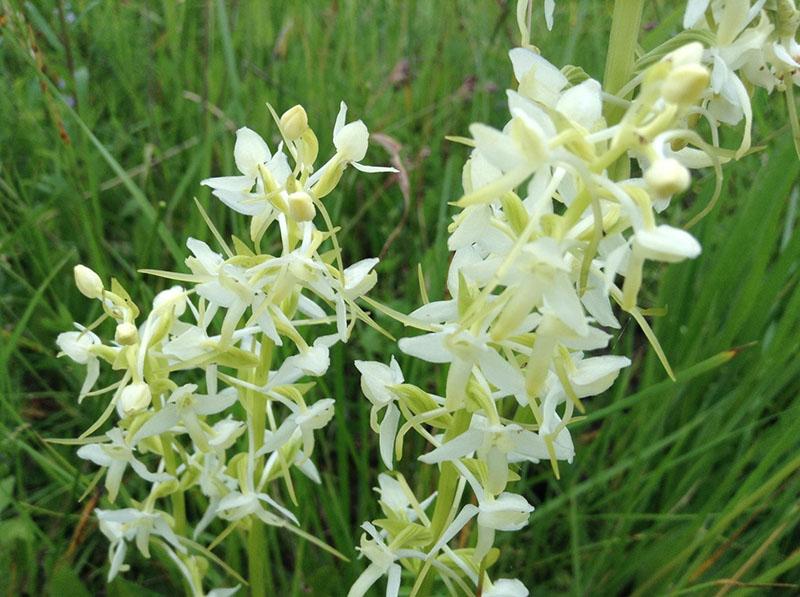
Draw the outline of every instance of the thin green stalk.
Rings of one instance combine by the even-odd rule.
[[[273,586],[270,570],[268,564],[268,549],[264,524],[256,517],[252,515],[247,545],[248,551],[248,572],[251,597],[265,597],[268,593],[266,588]],[[257,450],[263,445],[266,422],[266,396],[248,389],[244,391],[249,427],[253,436],[253,449]],[[269,339],[262,335],[261,340],[260,361],[255,370],[248,371],[247,376],[250,382],[260,386],[266,384],[268,377],[272,358],[273,346]],[[256,480],[260,478],[263,461],[262,457],[256,460],[253,473]]]
[[[459,474],[455,466],[448,462],[442,462],[441,469],[437,490],[434,513],[431,519],[431,530],[433,539],[426,549],[430,550],[445,530],[449,515],[452,509],[459,478]],[[446,442],[458,436],[468,428],[472,415],[464,408],[455,413],[451,427],[445,431],[443,442]],[[423,578],[418,580],[416,584],[423,588],[419,594],[425,595],[430,594],[430,584],[433,578],[428,575],[430,568],[423,568]]]
[[[613,17],[606,60],[603,85],[608,93],[617,94],[632,78],[635,61],[635,55],[644,4],[644,0],[615,0]],[[621,119],[624,112],[623,107],[608,105],[606,111],[606,118],[609,125],[617,124]],[[612,176],[618,179],[627,178],[629,171],[629,163],[623,159],[616,162],[611,169]]]
[[[247,547],[248,551],[248,579],[251,597],[264,597],[268,594],[267,587],[272,585],[271,579],[268,577],[269,573],[268,560],[266,551],[267,547],[265,529],[263,523],[255,517],[252,517],[250,529],[248,535]]]
[[[175,521],[175,532],[180,535],[186,535],[186,515],[184,495],[184,491],[180,490],[174,492],[169,496],[172,504],[172,515]],[[163,448],[166,471],[170,474],[177,477],[177,463],[175,458],[175,454],[172,449],[172,439],[173,437],[171,433],[165,433],[160,436]]]

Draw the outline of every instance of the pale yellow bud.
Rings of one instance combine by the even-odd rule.
[[[115,341],[119,344],[125,346],[135,344],[138,340],[138,332],[136,326],[129,322],[122,322],[116,327],[115,336]]]
[[[132,383],[123,390],[120,396],[118,406],[118,410],[122,416],[127,416],[136,412],[143,410],[149,406],[151,401],[151,392],[149,387],[146,383],[140,382],[138,383]]]
[[[77,288],[83,295],[90,299],[99,298],[102,294],[104,287],[101,279],[98,274],[89,268],[83,265],[76,265],[74,268],[74,275]]]
[[[296,191],[288,195],[288,206],[291,217],[298,221],[309,221],[313,219],[316,213],[316,210],[311,197],[306,191]]]
[[[661,92],[664,99],[668,102],[679,105],[685,106],[693,104],[699,100],[708,87],[710,76],[709,71],[703,66],[699,64],[687,64],[673,69],[663,83]]]
[[[703,45],[699,42],[695,41],[682,46],[665,56],[664,60],[672,63],[673,67],[678,67],[693,64],[698,64],[702,58],[704,50]]]
[[[307,114],[304,108],[298,104],[286,111],[280,118],[280,126],[281,130],[288,140],[293,140],[299,139],[308,128],[308,121]]]
[[[688,189],[691,182],[689,170],[673,158],[663,158],[655,161],[647,170],[644,175],[644,180],[658,197],[668,197],[676,193],[682,192]]]

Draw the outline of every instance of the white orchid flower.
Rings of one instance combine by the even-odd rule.
[[[75,327],[80,331],[63,332],[57,338],[56,343],[61,351],[58,356],[65,354],[76,363],[87,366],[86,375],[79,394],[78,402],[80,403],[87,393],[91,391],[99,376],[99,360],[92,350],[93,346],[101,346],[102,342],[97,335],[76,323]]]
[[[409,355],[433,363],[449,363],[446,395],[448,399],[447,408],[454,408],[464,403],[467,384],[475,366],[479,367],[486,379],[498,389],[503,396],[519,393],[524,384],[521,372],[501,356],[496,349],[491,346],[492,339],[487,332],[474,334],[470,331],[460,329],[456,324],[447,324],[438,331],[414,337],[402,338],[398,343],[400,350]]]
[[[253,514],[266,524],[273,526],[285,526],[287,519],[293,523],[299,524],[293,513],[281,505],[265,492],[256,490],[253,478],[255,470],[255,458],[252,449],[247,452],[246,470],[243,485],[240,480],[240,489],[232,491],[220,500],[217,506],[217,515],[221,518],[230,521],[240,520]],[[263,504],[266,504],[278,512],[281,516],[275,514],[265,508]]]
[[[181,543],[178,537],[172,529],[165,513],[158,511],[143,511],[133,508],[126,508],[117,510],[102,510],[98,508],[95,512],[99,521],[100,530],[110,540],[109,557],[111,564],[108,577],[108,582],[112,581],[119,572],[128,569],[124,564],[127,547],[127,541],[134,540],[140,552],[144,557],[149,558],[149,542],[152,535],[161,537],[174,549],[182,553],[186,553],[186,549]]]
[[[361,387],[364,394],[372,404],[370,412],[370,424],[373,430],[379,434],[379,445],[381,457],[388,470],[393,470],[393,457],[394,447],[400,416],[400,411],[395,403],[396,398],[389,386],[402,384],[404,380],[403,374],[393,355],[388,366],[378,362],[354,361],[355,366],[361,374]],[[376,421],[381,410],[385,412],[380,424]]]
[[[214,453],[201,454],[202,466],[199,478],[199,485],[202,492],[208,499],[208,505],[201,519],[197,524],[192,536],[197,539],[213,520],[217,516],[221,500],[236,489],[237,481],[226,473],[226,463]]]
[[[383,509],[386,514],[402,517],[409,522],[415,522],[419,517],[419,511],[424,512],[436,497],[436,491],[424,500],[418,503],[415,497],[407,492],[402,483],[392,476],[382,472],[378,477],[379,487],[374,489],[380,494],[380,500]],[[412,505],[412,498],[414,502]]]
[[[267,197],[261,176],[263,167],[280,187],[284,185],[291,172],[286,156],[279,150],[273,157],[265,140],[253,130],[244,127],[237,130],[234,151],[234,159],[241,176],[226,176],[205,179],[200,183],[213,189],[212,194],[218,198],[226,205],[238,213],[251,216],[263,216],[265,212],[271,211],[272,207]]]
[[[433,556],[464,528],[471,519],[477,516],[478,532],[477,541],[473,555],[473,562],[480,562],[492,547],[496,531],[516,531],[527,525],[530,514],[534,509],[521,495],[510,493],[501,493],[496,499],[489,494],[478,496],[478,505],[468,504],[464,506],[429,552],[429,559]]]
[[[289,401],[283,402],[292,409],[292,414],[288,416],[274,432],[266,432],[263,445],[256,453],[257,456],[279,450],[289,441],[297,429],[301,432],[303,446],[301,451],[306,459],[310,458],[315,444],[313,432],[326,426],[334,416],[335,399],[324,399],[316,402],[309,407],[304,404],[296,404]]]
[[[766,0],[759,0],[751,6],[750,0],[689,0],[684,18],[684,27],[699,26],[703,28],[708,26],[703,17],[710,5],[712,11],[717,43],[705,52],[703,61],[711,66],[711,89],[713,95],[708,102],[708,111],[718,120],[727,124],[736,125],[744,118],[745,126],[743,137],[737,156],[743,155],[751,146],[752,109],[749,94],[737,71],[745,75],[750,74],[752,82],[771,90],[777,82],[766,66],[765,48],[773,27],[764,14],[756,26],[749,26],[761,12]]]
[[[608,355],[584,358],[581,353],[572,353],[570,366],[572,370],[567,373],[572,389],[579,398],[595,396],[605,392],[615,381],[621,369],[628,367],[631,363],[630,359],[624,356]]]
[[[347,324],[347,304],[363,296],[373,288],[377,281],[377,275],[373,268],[379,263],[379,258],[369,258],[357,262],[347,267],[343,272],[344,278],[336,298],[337,331],[341,340],[346,343],[350,334]]]
[[[133,447],[126,443],[121,430],[114,427],[105,434],[112,443],[97,443],[81,446],[77,452],[79,457],[90,461],[100,466],[107,467],[105,479],[105,487],[108,492],[110,501],[114,502],[118,493],[123,474],[129,465],[143,479],[152,483],[166,481],[172,479],[171,475],[164,473],[150,473],[145,465],[134,456]]]
[[[419,460],[428,464],[433,464],[460,459],[476,452],[476,457],[486,462],[488,474],[486,489],[493,494],[499,494],[505,489],[508,479],[508,462],[524,460],[536,463],[549,457],[548,448],[543,438],[538,434],[527,430],[516,424],[491,423],[485,416],[474,414],[471,420],[470,426],[466,431],[431,451],[419,457]],[[555,451],[556,458],[563,461],[571,458],[573,454],[558,447]]]
[[[251,308],[255,316],[255,322],[264,333],[277,345],[281,345],[282,341],[277,331],[273,319],[276,315],[276,309],[262,308],[262,304],[265,300],[265,293],[251,281],[252,272],[226,262],[220,254],[213,251],[205,242],[190,238],[187,242],[187,246],[194,255],[186,259],[186,263],[193,273],[197,284],[195,288],[198,295],[206,299],[210,304],[227,310],[222,326],[220,344],[224,346],[232,341],[235,328],[248,308]]]
[[[397,560],[404,559],[426,560],[428,556],[419,550],[398,548],[391,543],[387,544],[379,531],[371,523],[367,522],[360,527],[366,532],[361,536],[360,545],[358,551],[371,562],[350,588],[347,597],[363,597],[375,583],[383,576],[387,576],[387,582],[386,597],[398,597],[400,588],[402,569]],[[435,559],[430,562],[443,576],[450,578],[457,578],[457,574],[443,563]],[[449,552],[449,556],[456,565],[463,569],[468,570],[466,566],[455,553]]]
[[[503,578],[487,584],[483,592],[483,597],[528,597],[529,592],[522,582],[517,579],[507,579]]]
[[[134,437],[135,443],[145,438],[175,430],[181,424],[191,438],[194,444],[202,451],[207,451],[209,447],[209,437],[201,423],[201,417],[217,414],[227,409],[235,403],[238,398],[236,389],[232,387],[207,395],[196,394],[197,384],[186,384],[174,390],[163,407],[144,423]]]
[[[347,106],[343,100],[340,104],[340,110],[335,121],[333,133],[333,143],[341,159],[358,170],[368,173],[385,172],[398,172],[394,167],[370,166],[359,163],[365,156],[368,148],[369,132],[363,121],[359,120],[345,124],[347,111]]]

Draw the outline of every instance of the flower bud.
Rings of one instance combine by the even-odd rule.
[[[153,301],[153,310],[158,310],[174,308],[175,315],[178,317],[182,316],[186,307],[186,293],[181,286],[176,285],[157,294]]]
[[[291,217],[298,221],[309,221],[314,218],[316,211],[313,201],[309,193],[302,191],[297,191],[288,195],[288,201],[289,213]]]
[[[298,104],[286,111],[280,118],[280,128],[286,138],[293,141],[300,138],[308,128],[308,123],[307,114],[304,108]]]
[[[644,179],[658,198],[668,197],[676,193],[682,192],[688,189],[691,182],[689,170],[673,158],[662,158],[655,161],[647,170],[644,175]]]
[[[360,120],[349,123],[342,127],[334,136],[334,144],[342,159],[348,162],[358,162],[364,158],[367,152],[369,135],[366,125]]]
[[[674,67],[678,67],[693,64],[699,64],[702,58],[704,50],[703,45],[699,42],[695,41],[682,46],[666,55],[663,60],[671,62]]]
[[[149,386],[143,382],[129,384],[121,393],[117,407],[119,414],[124,417],[147,408],[151,401],[151,392]]]
[[[125,346],[135,344],[138,340],[138,331],[135,325],[129,322],[122,322],[116,327],[115,336],[115,341],[119,344]]]
[[[100,298],[104,289],[102,281],[98,274],[89,268],[83,265],[76,265],[74,268],[74,275],[77,288],[84,296],[91,299]]]
[[[707,69],[699,64],[687,64],[673,69],[662,84],[661,94],[666,101],[678,105],[687,106],[696,103],[708,87],[710,75]]]

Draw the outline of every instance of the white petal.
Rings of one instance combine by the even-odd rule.
[[[384,463],[389,470],[393,470],[393,456],[395,440],[400,416],[399,410],[393,403],[389,403],[383,419],[380,424],[379,443],[380,453]]]
[[[266,200],[248,192],[225,190],[214,190],[213,195],[222,201],[227,207],[240,214],[253,216],[261,213],[270,208]]]
[[[519,88],[521,93],[530,98],[552,107],[557,102],[560,91],[568,84],[568,80],[557,68],[544,58],[530,49],[524,48],[514,48],[508,53],[511,59],[515,77],[520,84]]]
[[[369,134],[366,126],[361,120],[357,120],[346,125],[339,130],[334,136],[334,146],[340,154],[342,158],[349,162],[357,162],[361,160],[365,157],[367,151]]]
[[[701,247],[697,240],[689,233],[683,230],[666,225],[660,225],[653,230],[639,230],[635,236],[635,247],[648,259],[666,262],[677,262],[687,258],[697,257],[701,251]]]
[[[400,350],[409,355],[432,363],[446,363],[452,361],[452,356],[446,348],[445,339],[449,334],[445,332],[435,332],[414,337],[400,339],[398,343]]]
[[[707,9],[709,4],[710,0],[688,0],[686,10],[684,15],[683,24],[684,29],[689,29],[695,26]]]
[[[255,182],[254,177],[246,176],[228,176],[224,177],[215,177],[202,180],[200,184],[216,190],[222,190],[238,192],[249,192],[252,188]]]
[[[357,262],[351,265],[344,270],[344,281],[345,289],[350,290],[358,286],[366,277],[374,267],[378,264],[379,260],[378,258],[369,258]]]
[[[236,165],[241,173],[255,179],[258,175],[258,164],[264,164],[270,159],[271,155],[268,147],[265,141],[254,131],[246,127],[241,127],[236,133],[237,136],[234,149],[234,157]]]
[[[292,170],[289,164],[286,156],[283,152],[279,152],[272,157],[267,164],[267,168],[274,178],[277,183],[281,186],[285,184],[289,176],[291,176]]]
[[[588,326],[581,303],[573,285],[565,275],[555,275],[551,285],[545,290],[544,299],[546,305],[563,323],[582,336],[588,334]]]
[[[169,404],[156,413],[144,423],[134,437],[134,443],[138,443],[142,439],[167,432],[176,426],[179,422],[180,418],[177,406],[173,404]]]
[[[590,131],[602,116],[601,88],[599,83],[593,79],[589,79],[569,89],[562,94],[556,105],[557,110]]]
[[[452,322],[456,320],[458,316],[458,310],[456,300],[444,300],[442,301],[434,301],[420,307],[409,314],[409,317],[428,323],[441,323]]]
[[[395,173],[399,171],[393,167],[381,166],[374,166],[362,164],[358,162],[352,162],[352,166],[356,169],[362,172],[367,173],[380,173],[382,172]]]
[[[237,401],[238,395],[236,389],[232,387],[228,387],[217,394],[213,396],[197,396],[194,409],[197,414],[203,416],[214,414],[224,411],[231,406]]]
[[[305,315],[313,319],[322,319],[326,317],[325,311],[316,303],[302,294],[298,298],[298,310]]]
[[[462,509],[447,529],[442,534],[440,538],[430,551],[431,555],[435,554],[457,534],[467,523],[471,519],[479,512],[478,508],[471,504],[467,504]]]
[[[87,370],[85,379],[80,391],[79,400],[89,392],[94,386],[99,376],[100,370],[98,358],[90,358],[87,363]]]
[[[495,386],[505,395],[510,395],[520,392],[524,386],[524,378],[521,372],[510,363],[504,359],[494,349],[488,348],[481,352],[479,359],[479,363],[481,370],[484,374],[489,382]]]
[[[533,432],[525,430],[521,430],[515,433],[514,447],[512,453],[522,455],[527,459],[536,462],[548,459],[548,453],[546,445],[541,436]]]
[[[78,457],[84,459],[88,460],[100,466],[110,466],[114,459],[103,449],[102,444],[87,444],[79,448],[77,452]]]
[[[509,531],[518,530],[527,525],[530,513],[535,509],[519,494],[503,493],[497,498],[489,502],[482,503],[478,517],[479,524],[495,530]]]
[[[131,468],[143,479],[152,483],[157,482],[164,482],[172,479],[173,477],[166,473],[153,473],[149,472],[145,465],[134,458],[130,460]]]
[[[545,21],[548,30],[552,30],[553,26],[553,21],[555,6],[555,0],[544,0]]]
[[[385,473],[381,473],[378,478],[379,486],[380,500],[390,509],[396,512],[403,512],[410,506],[408,498],[403,490],[402,485],[396,479]]]
[[[517,167],[525,166],[526,160],[519,146],[509,136],[498,130],[480,123],[474,123],[468,128],[480,151],[486,158],[490,164],[503,172],[507,172]]]
[[[197,261],[204,269],[205,273],[213,274],[217,272],[224,260],[220,254],[213,251],[205,242],[189,237],[186,242],[187,247],[192,253]]]
[[[401,574],[402,570],[399,564],[393,564],[388,568],[386,597],[398,597],[401,580]]]
[[[372,586],[379,579],[387,572],[381,567],[376,564],[370,564],[360,575],[351,587],[346,597],[363,597]]]
[[[496,580],[493,584],[491,588],[487,590],[483,593],[484,597],[529,597],[529,592],[522,582],[516,579],[503,579],[505,578]]]
[[[347,106],[344,101],[340,101],[340,109],[337,115],[334,126],[333,131],[334,138],[340,130],[344,127],[346,119],[347,110]]]
[[[419,460],[428,464],[432,464],[464,457],[473,452],[482,444],[484,435],[483,431],[476,429],[468,429],[468,430],[430,452],[419,457]]]

